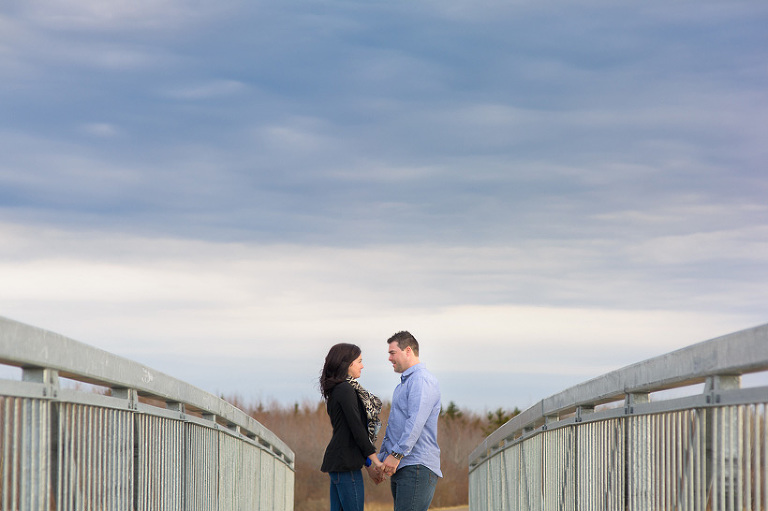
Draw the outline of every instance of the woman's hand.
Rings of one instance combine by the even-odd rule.
[[[385,467],[375,454],[368,457],[371,461],[371,465],[366,468],[368,472],[369,476],[377,485],[384,481],[385,477],[383,469]]]

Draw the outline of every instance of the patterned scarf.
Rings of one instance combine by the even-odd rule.
[[[346,380],[355,390],[364,406],[368,420],[367,422],[369,438],[373,444],[381,427],[381,423],[379,416],[382,406],[382,401],[376,396],[370,393],[365,389],[354,379],[348,376]]]

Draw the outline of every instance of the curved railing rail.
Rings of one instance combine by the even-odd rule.
[[[294,453],[273,433],[239,409],[213,395],[140,364],[53,333],[0,317],[0,364],[21,367],[21,380],[0,379],[0,511],[93,510],[281,511],[293,509]],[[60,385],[59,377],[106,388],[102,393]]]
[[[694,345],[598,377],[543,400],[503,425],[474,450],[469,459],[470,511],[545,510],[652,510],[768,510],[768,386],[741,387],[742,375],[768,371],[768,324]],[[687,396],[681,391],[661,392],[689,386]],[[756,377],[758,385],[766,378]]]

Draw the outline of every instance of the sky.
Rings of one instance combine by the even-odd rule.
[[[326,352],[336,342],[353,342],[363,349],[362,385],[387,400],[399,379],[387,361],[387,338],[407,329],[421,342],[421,360],[440,379],[443,401],[476,411],[527,407],[570,386],[674,349],[768,322],[768,30],[768,2],[722,1],[332,0],[113,0],[11,0],[0,3],[0,316],[37,326],[137,361],[217,395],[238,396],[245,402],[314,403],[320,400],[317,380]]]

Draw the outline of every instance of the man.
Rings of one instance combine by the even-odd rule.
[[[419,360],[419,344],[409,332],[403,331],[395,334],[387,341],[389,357],[395,372],[401,374],[401,381],[394,391],[391,409],[385,435],[380,450],[379,457],[383,463],[384,474],[390,476],[391,491],[394,499],[394,511],[427,511],[433,498],[437,479],[442,476],[440,468],[440,451],[437,441],[437,424],[441,406],[441,396],[437,380]]]

